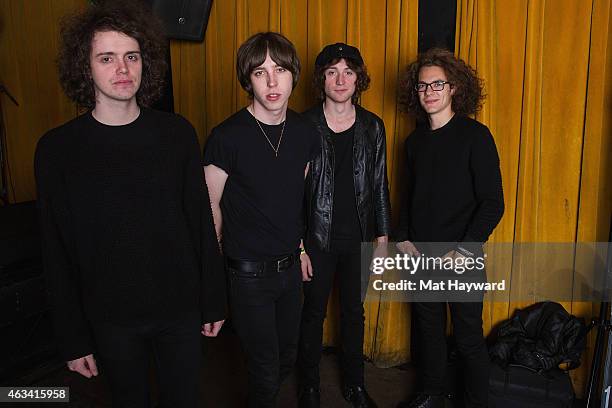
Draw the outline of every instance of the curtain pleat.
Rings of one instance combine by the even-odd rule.
[[[456,54],[471,64],[485,80],[488,98],[477,118],[491,128],[500,154],[506,209],[504,217],[492,237],[492,242],[566,242],[607,241],[607,230],[610,220],[612,174],[610,170],[611,146],[610,106],[612,99],[609,82],[612,77],[610,30],[610,0],[586,0],[532,1],[458,0]],[[537,298],[538,291],[554,292],[568,301],[561,303],[570,313],[590,319],[599,307],[590,302],[570,300],[579,292],[580,277],[574,271],[579,263],[586,262],[572,253],[552,255],[546,248],[542,247],[510,258],[489,253],[488,273],[492,281],[506,276],[510,281],[512,299],[525,299],[519,303],[498,297],[484,306],[485,332],[513,313],[515,309],[543,299]],[[584,389],[591,356],[592,338],[581,367],[571,373],[579,396]],[[552,280],[538,280],[552,266],[559,272]]]

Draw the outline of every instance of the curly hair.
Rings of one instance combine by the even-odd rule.
[[[419,73],[422,67],[437,66],[443,69],[454,91],[451,105],[454,112],[461,115],[473,115],[481,109],[485,96],[483,92],[483,81],[477,75],[475,70],[448,50],[437,48],[432,48],[418,56],[417,60],[409,65],[400,81],[399,102],[404,110],[415,115],[420,120],[427,120],[427,115],[420,103],[418,93],[415,88],[419,80]]]
[[[90,109],[95,106],[95,93],[90,64],[92,41],[97,32],[116,31],[135,39],[139,44],[142,61],[142,74],[141,83],[136,95],[137,103],[141,106],[149,106],[159,98],[163,90],[167,65],[166,59],[167,51],[167,42],[161,22],[155,17],[147,6],[139,1],[127,1],[107,0],[89,6],[84,10],[65,16],[61,22],[60,41],[57,64],[61,86],[68,97],[80,106]]]
[[[362,92],[366,91],[369,87],[370,79],[366,66],[364,64],[360,64],[350,58],[344,58],[349,68],[358,76],[355,85],[355,91],[351,98],[352,104],[357,104]],[[325,71],[330,67],[338,63],[343,58],[335,58],[327,64],[323,66],[315,66],[315,70],[313,76],[313,86],[317,100],[320,102],[324,101],[326,96],[325,91]]]
[[[263,64],[268,53],[274,62],[292,73],[293,89],[297,84],[301,68],[300,62],[294,44],[281,34],[274,32],[260,32],[252,36],[243,43],[239,48],[237,55],[236,67],[238,79],[243,89],[248,93],[251,98],[254,96],[250,76],[253,70]]]

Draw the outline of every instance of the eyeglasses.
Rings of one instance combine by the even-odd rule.
[[[451,82],[445,81],[435,81],[430,83],[420,82],[415,85],[415,90],[418,92],[426,92],[427,88],[427,87],[431,87],[432,92],[433,91],[441,91],[445,88],[445,84],[449,84],[452,86]]]

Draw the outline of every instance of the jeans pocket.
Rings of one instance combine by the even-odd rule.
[[[296,261],[296,263],[286,270],[282,272],[285,276],[286,285],[288,289],[299,289],[301,290],[303,283],[300,263]]]
[[[271,295],[274,290],[274,281],[268,277],[255,276],[230,269],[228,271],[230,275],[230,302],[247,305],[259,305],[264,304]]]

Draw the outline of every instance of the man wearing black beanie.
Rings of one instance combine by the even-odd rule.
[[[370,81],[364,62],[358,49],[342,42],[325,46],[315,61],[314,87],[319,103],[303,114],[315,125],[322,144],[321,152],[313,162],[306,189],[307,218],[305,263],[311,268],[303,268],[304,290],[304,306],[302,317],[299,359],[301,388],[300,395],[300,407],[319,407],[319,363],[321,356],[323,325],[334,275],[338,274],[341,310],[343,393],[345,399],[354,407],[376,407],[364,387],[363,340],[364,332],[364,314],[363,301],[368,277],[361,274],[361,242],[376,240],[381,249],[385,250],[390,224],[389,196],[386,167],[386,136],[382,119],[358,105],[360,94],[367,89]]]

